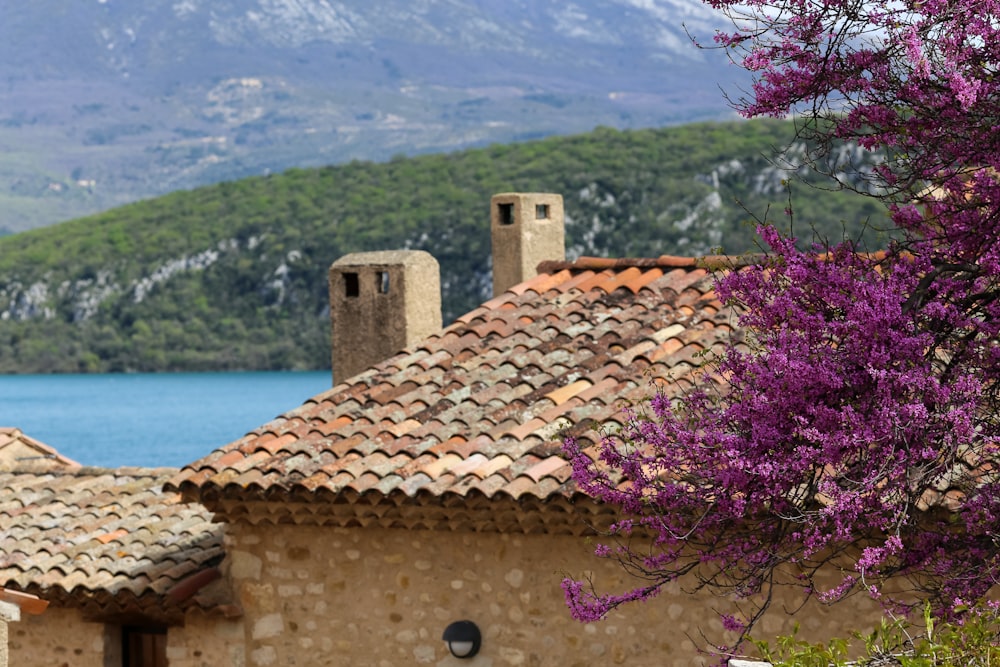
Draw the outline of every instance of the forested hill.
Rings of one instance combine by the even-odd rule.
[[[445,154],[288,172],[170,194],[89,217],[0,239],[0,373],[322,368],[329,366],[326,270],[331,262],[350,251],[407,248],[429,250],[440,263],[446,323],[490,296],[489,198],[504,191],[560,192],[565,198],[568,255],[641,256],[703,254],[718,246],[733,254],[754,248],[751,214],[785,221],[787,165],[801,164],[804,152],[790,124],[776,121],[700,124],[645,131],[597,130],[589,134]],[[791,181],[796,233],[812,239],[813,227],[834,240],[856,231],[864,220],[883,225],[886,216],[874,201],[845,191],[830,192]],[[862,150],[846,146],[837,158],[856,162],[866,159]]]

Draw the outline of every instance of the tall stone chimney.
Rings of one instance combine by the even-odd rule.
[[[348,254],[332,263],[329,273],[333,382],[344,381],[417,341],[440,330],[442,326],[439,265],[431,255],[423,251],[379,251]]]
[[[493,269],[493,290],[496,295],[519,283],[537,275],[536,269],[539,263],[546,260],[564,260],[565,254],[563,199],[561,195],[545,193],[505,193],[494,195],[491,200],[491,226]]]

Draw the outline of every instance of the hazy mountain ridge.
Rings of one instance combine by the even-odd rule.
[[[177,189],[300,166],[316,166],[356,159],[384,159],[399,153],[428,152],[589,130],[598,125],[632,129],[724,116],[729,113],[716,84],[741,76],[720,53],[693,48],[685,30],[708,40],[721,21],[698,0],[440,0],[364,2],[323,0],[149,0],[140,4],[115,0],[37,0],[8,8],[0,32],[0,228],[15,231]]]
[[[789,122],[703,123],[666,129],[621,132],[605,129],[582,135],[376,163],[362,162],[228,182],[125,206],[99,215],[0,239],[0,372],[324,368],[329,358],[326,270],[330,263],[348,252],[400,248],[426,249],[440,261],[445,321],[466,312],[490,296],[491,278],[488,201],[494,192],[547,191],[564,194],[567,255],[629,256],[700,255],[720,246],[732,253],[755,249],[752,215],[785,224],[786,178],[816,178],[802,163],[808,149],[795,139]],[[848,193],[813,190],[794,179],[791,194],[800,236],[839,239],[845,228],[853,237],[867,219],[884,222],[884,211],[872,200]],[[864,167],[873,157],[850,146],[834,157]]]

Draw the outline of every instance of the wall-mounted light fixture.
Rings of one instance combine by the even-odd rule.
[[[471,658],[477,654],[481,645],[481,634],[477,625],[471,621],[464,620],[451,623],[444,631],[442,638],[447,644],[452,655],[458,658]]]

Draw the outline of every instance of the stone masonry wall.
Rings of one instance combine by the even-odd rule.
[[[20,608],[16,605],[12,604],[8,602],[0,601],[0,667],[8,667],[9,663],[8,648],[8,623],[17,622],[20,618]]]
[[[226,619],[218,615],[212,615],[202,612],[195,611],[187,613],[183,627],[173,627],[168,630],[166,652],[170,667],[245,667],[244,637],[244,618]]]
[[[105,637],[103,624],[84,622],[78,611],[50,606],[43,614],[36,616],[22,615],[20,622],[9,626],[9,643],[10,665],[20,667],[104,667],[104,651]]]
[[[600,623],[582,624],[570,619],[559,584],[565,574],[581,575],[591,569],[602,590],[623,590],[628,584],[615,564],[595,559],[584,538],[366,528],[335,528],[233,524],[228,532],[228,575],[245,611],[246,667],[349,665],[392,667],[403,664],[484,667],[616,664],[665,667],[717,664],[717,659],[699,655],[695,643],[703,630],[716,637],[721,628],[712,611],[718,599],[684,594],[677,587],[647,604],[627,606]],[[860,598],[831,608],[809,606],[798,618],[803,626],[799,636],[815,639],[873,625],[879,613]],[[450,622],[466,619],[478,624],[484,636],[480,654],[469,661],[450,657],[440,635]],[[781,604],[761,628],[765,633],[790,632],[792,621],[780,615]]]
[[[36,616],[22,615],[20,622],[9,625],[10,667],[111,667],[122,664],[119,645],[121,635],[117,628],[97,622],[85,622],[78,610],[50,606],[43,614]],[[170,667],[243,667],[243,646],[244,636],[242,619],[229,620],[192,611],[188,616],[183,627],[170,627],[167,633],[167,656]]]

